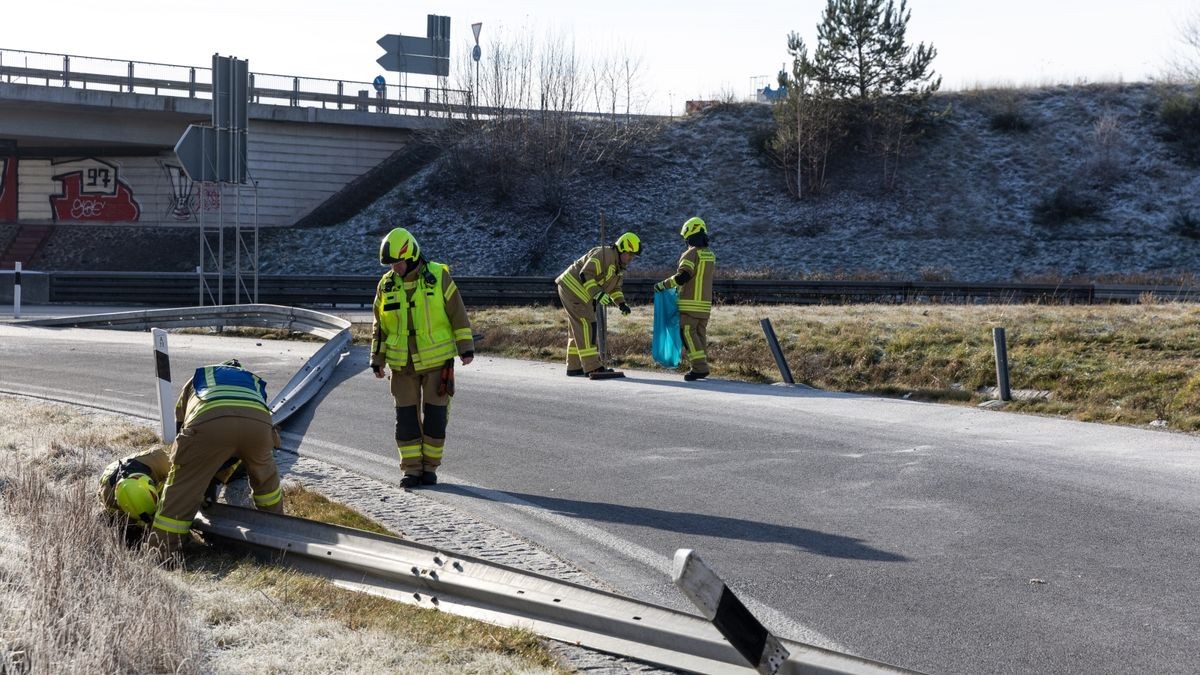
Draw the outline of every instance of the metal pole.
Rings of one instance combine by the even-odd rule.
[[[793,377],[784,355],[781,349],[769,318],[763,318],[760,322],[769,346],[785,383],[790,384],[794,384]]]
[[[15,262],[13,299],[14,297],[14,319],[21,319],[21,280],[22,262]]]
[[[1011,401],[1011,395],[1005,329],[997,326],[993,331],[994,351],[995,355],[999,401]]]

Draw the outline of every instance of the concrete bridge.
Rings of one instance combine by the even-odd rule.
[[[469,102],[467,91],[392,86],[378,95],[370,83],[252,74],[248,130],[249,185],[192,184],[180,167],[172,149],[188,125],[210,123],[211,69],[0,49],[0,239],[1,265],[29,261],[52,231],[67,226],[194,227],[203,219],[269,228],[335,217],[348,189],[387,162],[405,164],[406,150],[417,147],[415,132],[437,128],[449,117],[462,114]],[[431,155],[426,148],[407,164],[427,162]]]

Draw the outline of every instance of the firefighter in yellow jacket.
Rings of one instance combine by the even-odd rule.
[[[688,247],[681,256],[674,275],[653,285],[656,292],[671,288],[679,288],[678,305],[680,320],[680,331],[685,352],[691,366],[690,371],[683,376],[686,381],[693,381],[705,378],[709,373],[706,332],[712,303],[712,288],[716,257],[709,247],[706,223],[701,218],[695,217],[686,220],[680,234],[686,241]]]
[[[400,484],[405,488],[437,484],[437,472],[443,457],[451,398],[454,392],[453,359],[458,354],[464,366],[472,362],[474,353],[472,332],[464,303],[446,265],[424,259],[416,238],[404,228],[394,228],[382,239],[379,255],[380,264],[392,268],[379,280],[373,304],[374,316],[370,357],[370,364],[376,378],[384,378],[384,365],[392,371],[390,387],[395,407],[395,436],[403,475]]]
[[[158,506],[160,490],[168,476],[171,465],[170,455],[160,447],[133,454],[114,461],[107,465],[101,474],[99,482],[98,499],[109,515],[126,517],[130,524],[141,526],[152,524]],[[215,499],[217,484],[227,484],[240,466],[240,460],[232,458],[225,462],[209,483],[206,500]]]
[[[623,314],[628,315],[631,310],[624,300],[622,288],[623,274],[636,255],[640,254],[642,247],[639,237],[634,232],[625,232],[613,244],[594,248],[578,259],[556,279],[558,294],[568,318],[567,376],[584,376],[594,372],[612,371],[601,366],[595,337],[596,327],[596,304],[607,306],[615,304]]]
[[[154,518],[149,541],[164,558],[176,550],[187,533],[212,479],[232,457],[240,459],[246,469],[256,509],[282,513],[282,490],[273,451],[280,443],[269,409],[265,381],[243,367],[235,358],[222,363],[198,368],[179,396],[175,410],[178,432],[170,452],[170,465]]]

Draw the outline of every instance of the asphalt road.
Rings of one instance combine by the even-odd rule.
[[[686,384],[675,377],[633,372],[624,380],[597,382],[564,377],[562,366],[483,357],[459,371],[442,480],[427,496],[458,506],[558,553],[638,599],[686,609],[666,574],[675,548],[695,548],[778,632],[906,667],[937,673],[1053,672],[1058,673],[1194,672],[1200,660],[1200,437],[981,410],[721,381]],[[30,393],[150,416],[156,409],[148,334],[0,327],[0,391]],[[387,383],[373,379],[359,348],[340,365],[330,388],[288,424],[285,437],[303,453],[392,483],[399,480]],[[279,387],[318,345],[172,334],[172,367],[179,374],[205,362],[236,356]]]

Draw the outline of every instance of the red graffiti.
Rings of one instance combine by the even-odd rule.
[[[50,198],[55,221],[89,221],[120,222],[137,221],[140,217],[140,206],[134,198],[129,186],[120,181],[116,181],[113,194],[93,193],[85,193],[83,189],[83,171],[54,177],[62,183],[62,193]]]
[[[13,157],[0,157],[0,222],[17,221],[17,184],[16,177],[17,159]]]

